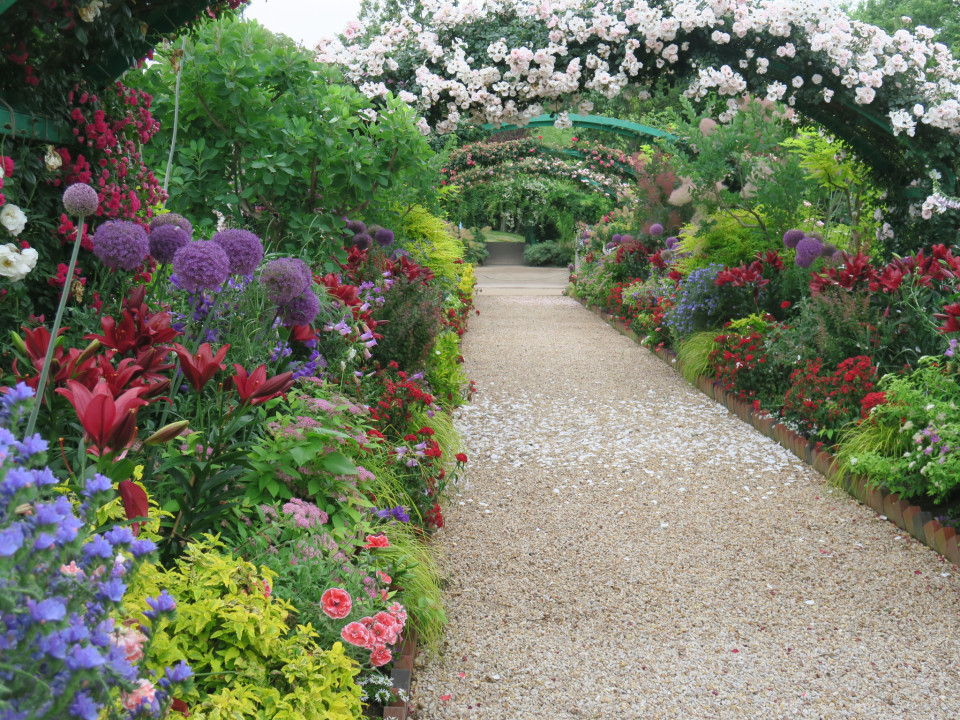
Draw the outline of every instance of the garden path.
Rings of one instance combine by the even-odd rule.
[[[832,489],[818,473],[688,385],[672,369],[566,297],[480,295],[476,301],[480,312],[465,340],[466,367],[479,392],[458,419],[470,457],[468,484],[455,494],[437,544],[445,556],[450,624],[439,657],[422,657],[413,696],[418,720],[549,718],[553,720],[675,718],[749,720],[757,718],[944,718],[960,716],[957,652],[960,582],[956,568],[841,492]]]

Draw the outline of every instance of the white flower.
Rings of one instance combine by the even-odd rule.
[[[27,221],[27,217],[19,207],[13,204],[7,203],[0,211],[0,223],[14,236],[18,236],[23,230]]]
[[[62,166],[62,158],[55,150],[54,145],[48,145],[44,159],[47,170],[52,172],[58,169]]]
[[[795,76],[792,81],[793,88],[799,88],[803,86],[804,82],[803,78],[799,76]]]
[[[6,277],[15,282],[21,280],[36,266],[38,255],[36,250],[29,248],[20,251],[15,244],[9,243],[0,247],[0,276]]]
[[[89,23],[94,21],[99,15],[101,11],[101,8],[105,7],[103,0],[93,0],[89,4],[78,9],[78,13],[83,21]]]

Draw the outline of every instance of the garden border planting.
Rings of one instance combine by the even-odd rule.
[[[791,452],[861,503],[869,506],[884,518],[893,523],[942,556],[955,566],[960,566],[960,538],[953,527],[943,525],[928,511],[905,500],[881,486],[869,486],[865,477],[847,474],[841,480],[834,455],[824,450],[819,450],[806,438],[764,413],[755,413],[751,404],[735,397],[733,393],[725,391],[718,382],[704,376],[697,383],[698,389],[712,399],[723,405],[732,413]],[[616,330],[676,369],[679,363],[674,352],[666,349],[650,349],[643,346],[637,334],[624,323],[598,307],[590,305],[580,298],[573,298],[589,311],[595,314]]]

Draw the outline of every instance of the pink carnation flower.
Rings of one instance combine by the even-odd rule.
[[[373,647],[372,638],[368,629],[360,622],[351,622],[344,627],[341,631],[341,636],[343,640],[352,645],[365,648]]]

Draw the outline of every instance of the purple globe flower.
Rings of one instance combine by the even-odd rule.
[[[192,239],[192,224],[185,218],[177,213],[169,212],[157,216],[151,221],[150,226],[151,231],[162,225],[172,224],[182,228]]]
[[[173,260],[173,269],[180,286],[191,292],[220,288],[229,276],[229,260],[223,248],[211,241],[194,241],[183,247],[175,253]]]
[[[783,234],[783,244],[789,249],[795,249],[800,240],[804,238],[804,231],[797,229],[790,229]]]
[[[388,229],[382,228],[376,231],[373,238],[380,247],[385,248],[393,243],[395,239],[394,232]]]
[[[605,247],[607,248],[605,249],[612,249],[616,247],[617,243],[611,240],[610,242],[606,243]]]
[[[661,259],[665,262],[670,262],[674,257],[674,251],[670,248],[661,251],[660,255]]]
[[[127,221],[106,221],[95,231],[93,238],[93,252],[106,266],[114,270],[120,270],[131,271],[140,266],[149,253],[149,241],[145,230],[135,223]]]
[[[261,240],[252,232],[241,229],[227,229],[213,235],[211,239],[222,247],[226,253],[230,264],[230,274],[248,276],[256,270],[263,258],[264,252]]]
[[[626,234],[621,236],[621,242],[622,244],[633,243],[635,240],[634,236],[633,236],[629,234]]]
[[[360,250],[366,250],[372,247],[373,239],[370,235],[364,232],[362,232],[355,235],[352,240],[352,244]]]
[[[668,237],[665,243],[666,248],[673,250],[680,240],[676,237],[672,236]]]
[[[99,197],[97,191],[89,185],[84,183],[75,183],[66,188],[62,197],[62,201],[65,209],[70,215],[90,216],[94,214],[99,206]]]
[[[650,226],[649,231],[650,236],[661,236],[664,232],[664,226],[659,223],[655,223]]]
[[[367,229],[365,224],[361,221],[357,220],[351,220],[346,222],[346,229],[355,234],[365,233]]]
[[[267,298],[273,303],[279,305],[285,305],[304,292],[308,288],[311,281],[311,275],[309,267],[301,259],[286,257],[273,260],[266,264],[261,274],[260,281],[265,291]]]
[[[833,256],[839,249],[832,243],[824,244],[821,252],[821,256],[829,258]]]
[[[313,322],[319,313],[320,307],[319,299],[309,286],[306,290],[281,308],[281,316],[283,324],[287,326],[294,325],[307,325]]]
[[[190,243],[190,237],[180,226],[173,224],[164,224],[152,229],[149,234],[149,247],[150,253],[158,263],[165,265],[172,263],[177,251]]]
[[[623,235],[619,234],[614,234],[611,238],[611,242],[615,245],[617,245],[621,243]]]
[[[837,250],[830,258],[831,263],[835,265],[839,265],[845,262],[847,257],[845,253],[841,250]]]
[[[815,259],[820,257],[823,247],[819,241],[815,238],[809,237],[804,237],[796,244],[796,265],[802,268],[809,268]]]

